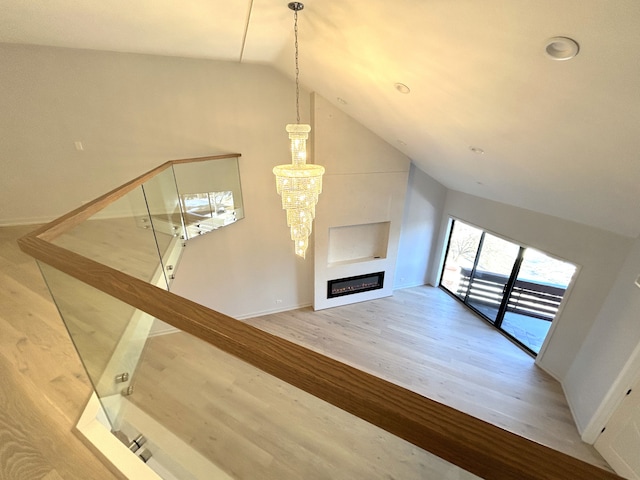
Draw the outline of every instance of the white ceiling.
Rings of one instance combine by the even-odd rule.
[[[301,84],[319,93],[405,153],[423,170],[449,188],[572,220],[633,237],[640,236],[640,3],[636,0],[347,0],[308,0],[299,15]],[[293,16],[285,0],[191,0],[184,2],[164,0],[0,0],[0,41],[92,49],[266,63],[293,76]],[[555,36],[570,36],[580,44],[580,53],[571,61],[553,61],[544,55],[545,40]],[[405,96],[394,89],[396,81],[408,85],[412,92]],[[483,149],[485,154],[472,153],[471,146]]]

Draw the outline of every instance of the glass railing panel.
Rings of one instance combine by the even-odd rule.
[[[164,279],[157,245],[142,188],[136,188],[104,209],[95,214],[85,221],[55,238],[52,243],[71,251],[145,281],[157,284],[156,279],[161,278],[164,283],[163,288],[168,288]]]
[[[38,262],[45,281],[82,362],[98,396],[103,402],[109,420],[113,422],[118,417],[120,398],[131,383],[119,375],[131,376],[138,363],[149,332],[154,321],[153,317],[42,262]]]
[[[138,452],[150,459],[147,464],[163,478],[196,479],[346,479],[363,478],[372,479],[401,478],[406,480],[432,478],[463,480],[479,478],[365,421],[311,395],[189,334],[180,331],[148,337],[154,318],[45,264],[40,264],[43,275],[117,437],[127,445],[141,434],[146,440]],[[120,382],[117,376],[127,373],[127,378]]]
[[[238,220],[244,218],[244,212],[238,162],[238,157],[227,158],[187,163],[180,163],[173,166],[187,233],[187,238],[191,238],[234,223]]]
[[[178,262],[186,236],[183,223],[176,183],[173,170],[169,167],[146,182],[142,186],[157,247],[163,266],[163,271],[169,286],[174,272],[174,268]],[[152,281],[152,283],[162,286],[156,281]]]

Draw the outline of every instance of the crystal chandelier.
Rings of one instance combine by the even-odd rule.
[[[306,124],[300,124],[299,103],[298,31],[297,22],[297,13],[305,7],[301,2],[292,2],[287,5],[294,13],[295,57],[296,89],[296,103],[297,123],[286,126],[291,145],[292,163],[274,167],[273,172],[276,177],[276,183],[277,193],[281,196],[282,207],[287,213],[287,224],[290,228],[291,238],[294,242],[295,253],[304,258],[308,245],[308,238],[312,230],[312,222],[315,216],[315,207],[322,189],[322,179],[325,169],[321,165],[306,164],[306,143],[311,127]]]

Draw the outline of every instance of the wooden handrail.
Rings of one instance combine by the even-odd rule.
[[[185,159],[170,160],[101,196],[94,200],[62,216],[34,231],[31,235],[36,235],[40,238],[51,241],[67,231],[78,225],[93,215],[157,175],[168,168],[176,164],[189,163],[239,157],[242,155],[235,153],[231,154],[218,155]]]
[[[95,201],[18,240],[22,251],[59,270],[202,340],[296,387],[322,399],[485,479],[531,480],[540,479],[615,479],[620,477],[570,456],[501,429],[495,426],[382,379],[232,318],[51,243],[50,239],[77,224],[78,219],[89,217],[82,210],[92,209],[124,194],[117,189]],[[150,178],[146,174],[122,187],[130,191],[138,180]]]

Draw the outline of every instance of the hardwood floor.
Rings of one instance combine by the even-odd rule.
[[[424,286],[395,291],[392,297],[315,312],[309,308],[259,317],[247,321],[255,326],[366,371],[512,432],[599,466],[606,467],[606,463],[593,447],[581,441],[559,383],[535,365],[534,359],[439,288]]]
[[[378,375],[502,427],[592,463],[605,465],[597,453],[579,440],[559,384],[535,366],[531,358],[440,290],[423,287],[394,292],[394,297],[317,312],[305,309],[255,318],[247,322]],[[2,301],[0,320],[0,480],[115,478],[70,431],[90,392],[89,382],[33,260],[19,252],[15,240],[33,227],[0,228],[0,297]],[[272,409],[258,413],[239,410],[233,415],[225,414],[205,403],[213,397],[211,386],[217,384],[226,395],[217,395],[234,411],[243,405],[227,393],[236,380],[230,378],[232,367],[216,367],[221,360],[210,360],[196,345],[171,336],[153,338],[147,348],[144,362],[136,375],[136,390],[131,400],[148,408],[152,397],[167,402],[169,410],[154,410],[154,414],[174,422],[176,427],[192,425],[194,434],[185,440],[194,444],[209,442],[207,449],[221,448],[214,441],[223,429],[239,439],[230,427],[236,427],[250,438],[254,429],[264,434],[277,411],[285,422],[289,415],[305,415],[299,401],[288,400],[287,385],[277,387],[267,395]],[[377,441],[382,463],[371,462],[368,478],[377,478],[372,472],[392,472],[372,465],[389,465],[398,458],[404,469],[396,471],[396,478],[451,478],[430,473],[427,466],[406,470],[419,453],[402,445],[396,458],[388,456],[389,441],[374,435],[368,444],[324,442],[326,447],[347,462],[352,462],[351,451],[372,452]],[[290,471],[290,451],[281,446],[280,425],[262,445],[254,461],[263,466],[281,455],[285,466],[273,467],[276,476]],[[311,419],[315,429],[331,433],[346,429],[346,420],[337,422],[317,409]],[[287,446],[308,456],[313,435],[294,430]],[[183,406],[208,416],[218,429],[203,429],[200,421],[187,420],[178,412]],[[248,406],[265,405],[267,394],[246,392],[241,398]],[[165,375],[163,395],[158,394],[157,385],[143,379],[159,379],[158,374]],[[327,466],[325,478],[341,478],[335,463]],[[262,375],[250,374],[245,378],[246,384],[262,385]],[[202,388],[195,392],[185,387],[189,379]],[[342,478],[360,478],[347,468]],[[352,427],[359,437],[365,427]],[[187,394],[183,400],[175,400],[179,393]],[[144,368],[156,373],[142,374]],[[314,455],[311,462],[322,462]]]
[[[235,478],[254,478],[257,471],[263,479],[298,478],[448,478],[424,452],[359,423],[353,418],[183,333],[154,337],[149,341],[143,362],[136,374],[133,402]],[[251,324],[357,367],[506,429],[606,469],[606,464],[592,447],[581,442],[558,382],[536,366],[532,358],[441,290],[430,287],[419,287],[394,292],[393,297],[315,312],[308,308],[246,320]],[[349,452],[348,460],[336,453]],[[177,411],[192,413],[176,415]]]
[[[430,478],[452,478],[470,480],[478,478],[446,462],[411,444],[251,366],[182,332],[151,338],[145,357],[134,378],[135,390],[129,400],[226,473],[229,479],[243,480],[334,479],[387,479],[420,480]],[[138,419],[125,413],[125,421],[135,425]],[[157,444],[148,447],[154,452]],[[206,474],[195,478],[208,479]]]
[[[0,228],[0,475],[0,480],[117,479],[71,431],[91,392],[89,381],[57,312],[34,260],[20,252],[15,240],[35,227]]]

